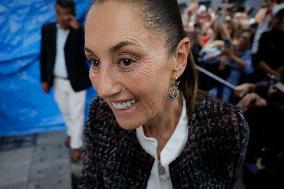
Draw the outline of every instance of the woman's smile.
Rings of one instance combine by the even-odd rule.
[[[129,99],[131,100],[127,100],[116,102],[112,102],[112,107],[116,110],[127,110],[131,108],[135,105],[136,101],[135,99]]]
[[[141,102],[135,99],[129,99],[127,100],[115,101],[111,102],[111,108],[114,113],[116,117],[120,117],[122,119],[130,119],[132,115],[133,117],[134,115],[134,114],[138,112]],[[127,117],[124,117],[125,116]]]

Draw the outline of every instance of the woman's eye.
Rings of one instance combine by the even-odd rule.
[[[89,59],[90,64],[91,62],[91,66],[93,69],[97,69],[100,68],[100,64],[101,66],[100,61],[101,60],[95,59]]]
[[[128,58],[124,58],[119,60],[119,64],[124,67],[128,67],[132,65],[131,64],[135,63],[134,62],[132,59]]]

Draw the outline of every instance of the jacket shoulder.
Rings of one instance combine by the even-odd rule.
[[[56,27],[56,23],[54,22],[50,23],[47,23],[42,25],[42,29],[48,29],[54,27]]]
[[[249,135],[249,129],[248,124],[243,112],[240,108],[233,105],[229,103],[222,102],[214,97],[206,95],[199,96],[194,110],[192,116],[192,124],[195,125],[194,129],[198,133],[203,133],[202,136],[208,139],[214,139],[215,143],[217,140],[222,143],[231,143],[234,139],[236,143],[242,143],[245,147],[247,143]]]
[[[44,35],[50,35],[51,32],[56,31],[56,23],[47,23],[43,25],[42,24],[41,30],[41,34]]]
[[[208,121],[209,125],[211,126],[215,126],[217,125],[225,127],[229,125],[242,124],[246,124],[246,120],[241,109],[229,103],[225,103],[216,98],[211,96],[207,94],[199,94],[197,98],[197,100],[193,113],[193,118],[200,120],[207,121]]]
[[[175,178],[175,184],[178,184],[177,180],[181,178],[180,176],[182,167],[186,166],[191,170],[196,170],[194,174],[189,175],[193,182],[192,183],[193,188],[232,188],[234,182],[240,166],[244,159],[248,138],[248,127],[244,117],[239,109],[230,104],[222,102],[216,98],[206,94],[199,93],[196,102],[191,118],[189,120],[189,126],[188,139],[184,151],[172,164],[172,168],[171,177]],[[189,162],[186,165],[180,162]],[[188,174],[188,171],[183,173]]]
[[[205,139],[213,143],[222,145],[227,144],[231,147],[240,150],[243,148],[245,149],[248,142],[249,133],[249,129],[247,121],[241,109],[229,103],[225,103],[215,98],[208,95],[200,95],[197,100],[196,108],[193,113],[192,120],[195,126],[197,134],[203,133],[199,135],[208,139]],[[222,149],[221,145],[219,149]]]

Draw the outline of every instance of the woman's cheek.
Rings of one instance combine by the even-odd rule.
[[[136,72],[134,76],[136,76],[138,79],[141,78],[148,80],[151,79],[157,74],[156,71],[159,64],[159,59],[152,56],[154,57],[152,57],[145,59],[139,63],[139,67],[136,70]]]
[[[91,82],[93,87],[95,88],[95,75],[91,70],[89,73],[89,78]]]

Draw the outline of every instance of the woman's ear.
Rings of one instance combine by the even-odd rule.
[[[176,55],[175,53],[176,60],[176,64],[174,68],[174,78],[179,78],[183,73],[187,65],[190,48],[190,41],[189,37],[184,37],[179,43],[176,49]]]

